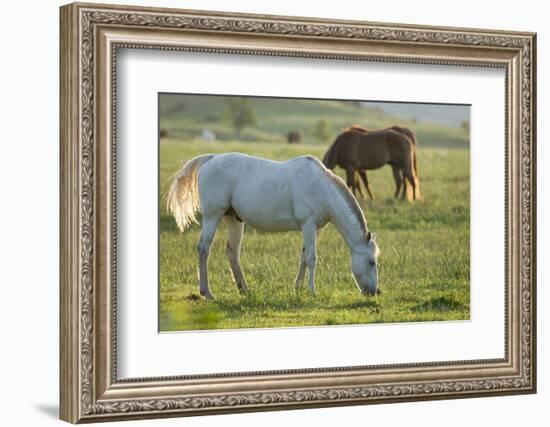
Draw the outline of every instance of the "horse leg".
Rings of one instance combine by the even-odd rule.
[[[401,200],[403,200],[406,198],[407,192],[407,180],[405,176],[405,174],[403,170],[399,171],[402,173],[402,189]]]
[[[414,176],[412,172],[413,171],[408,170],[406,174],[404,172],[404,177],[408,180],[412,188],[412,196],[414,202],[416,199],[416,184]]]
[[[394,165],[391,165],[396,188],[394,196],[396,198],[398,197],[401,189],[402,184],[403,184],[400,171],[398,167]]]
[[[198,246],[199,260],[199,294],[208,299],[214,299],[209,289],[208,278],[208,259],[212,243],[218,226],[222,216],[203,217],[201,233]]]
[[[224,215],[224,219],[227,226],[228,236],[226,248],[226,252],[235,282],[240,293],[243,293],[247,291],[247,285],[242,272],[240,264],[240,257],[241,245],[244,229],[244,223],[238,220],[234,216]]]
[[[413,201],[416,201],[417,197],[417,186],[416,177],[413,169],[411,167],[407,172],[407,178],[409,181],[411,185],[412,189],[412,195]]]
[[[365,199],[365,197],[361,188],[359,178],[358,179],[357,174],[354,173],[354,184],[356,191],[354,191],[354,195],[357,199],[357,194],[355,193],[358,193],[361,198]],[[358,170],[357,172],[359,172]]]
[[[304,281],[307,264],[306,257],[305,246],[302,248],[300,260],[299,270],[297,275],[295,279],[295,289],[297,293],[300,289]]]
[[[303,245],[300,260],[300,264],[298,273],[295,280],[295,289],[297,293],[300,289],[303,283],[305,276],[306,269],[308,265],[307,260],[306,253],[306,249]],[[316,230],[316,238],[318,238],[322,230],[323,229],[320,229]]]
[[[371,191],[367,177],[366,172],[363,170],[359,170],[358,172],[360,177],[362,180],[368,194],[371,200],[374,200],[374,197]]]
[[[354,194],[355,196],[355,181],[354,170],[352,169],[346,169],[346,182],[348,187]]]
[[[357,200],[359,195],[363,200],[366,200],[365,194],[364,194],[360,184],[360,180],[357,176],[357,174],[361,174],[359,170],[355,170],[357,171],[352,173],[354,178],[353,183],[354,184],[353,193]]]
[[[316,250],[316,242],[317,230],[314,221],[307,221],[302,228],[304,243],[306,263],[309,271],[308,276],[308,286],[312,294],[316,295],[314,280],[317,257]]]

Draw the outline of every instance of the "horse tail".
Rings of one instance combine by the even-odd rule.
[[[419,178],[417,170],[417,166],[416,143],[415,139],[413,139],[413,166],[415,175],[417,179]]]
[[[325,166],[326,167],[331,170],[333,170],[336,166],[338,157],[339,145],[341,135],[339,136],[338,136],[324,156],[322,161]]]
[[[412,154],[413,174],[413,178],[415,182],[416,190],[416,198],[419,199],[421,198],[420,194],[419,183],[419,179],[417,171],[417,165],[416,146],[415,139],[413,139],[413,145],[411,146],[412,150]]]
[[[407,129],[410,133],[410,137],[413,143],[413,151],[414,155],[413,160],[414,173],[415,173],[417,179],[418,179],[417,162],[416,149],[417,151],[417,143],[416,136],[414,132]]]
[[[199,169],[214,156],[211,153],[206,155],[198,156],[186,162],[176,174],[168,192],[167,199],[167,210],[175,219],[179,229],[183,232],[193,222],[197,223],[195,215],[200,208],[200,203],[198,183],[198,177]]]
[[[417,142],[415,133],[410,129],[405,127],[393,126],[391,129],[401,133],[407,137],[412,141],[413,145],[413,153],[414,151],[413,164],[414,172],[417,178],[418,178],[417,166],[416,155]]]

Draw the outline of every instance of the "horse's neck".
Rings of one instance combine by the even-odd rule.
[[[361,246],[364,242],[366,231],[366,227],[363,216],[359,217],[358,213],[353,208],[349,206],[345,196],[336,188],[334,188],[334,197],[327,198],[328,202],[327,209],[329,213],[330,219],[342,236],[349,248],[352,252]]]

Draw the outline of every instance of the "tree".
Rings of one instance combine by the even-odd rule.
[[[324,119],[320,119],[322,120],[317,121],[315,125],[312,133],[314,137],[324,142],[328,140],[330,138],[331,134],[331,126],[328,120]]]
[[[228,112],[228,116],[233,128],[238,136],[240,136],[243,129],[250,126],[256,124],[257,120],[257,116],[255,110],[251,106],[247,98],[235,98],[230,101]]]
[[[461,122],[460,126],[463,131],[467,133],[469,133],[470,129],[470,122],[469,120],[465,120]]]

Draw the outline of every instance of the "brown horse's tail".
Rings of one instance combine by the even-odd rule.
[[[416,136],[411,130],[411,139],[413,143],[413,149],[414,155],[413,162],[414,172],[418,181],[419,177],[417,169],[417,157],[416,153],[417,149],[417,143]]]
[[[412,168],[412,177],[415,183],[415,198],[420,199],[419,179],[417,167],[417,153],[416,155],[417,147],[417,142],[415,133],[411,130],[407,128],[402,128],[397,126],[393,126],[392,129],[402,134],[405,138],[409,140],[411,144],[410,146],[411,150],[410,153],[411,157],[410,160]]]
[[[331,170],[333,170],[336,166],[338,157],[338,153],[340,138],[340,136],[338,136],[324,156],[322,161],[325,166],[326,167]]]
[[[417,168],[417,159],[416,150],[417,146],[416,145],[416,138],[414,138],[413,141],[413,162],[414,172],[417,179],[418,180],[419,178]]]
[[[415,138],[413,138],[412,152],[412,156],[413,170],[416,189],[416,199],[420,199],[421,198],[419,185],[419,179],[417,171],[417,167],[416,144]]]
[[[392,129],[401,133],[407,137],[412,141],[413,145],[413,154],[414,152],[413,163],[414,171],[417,178],[418,178],[416,155],[417,142],[415,133],[410,129],[405,127],[393,126]]]

